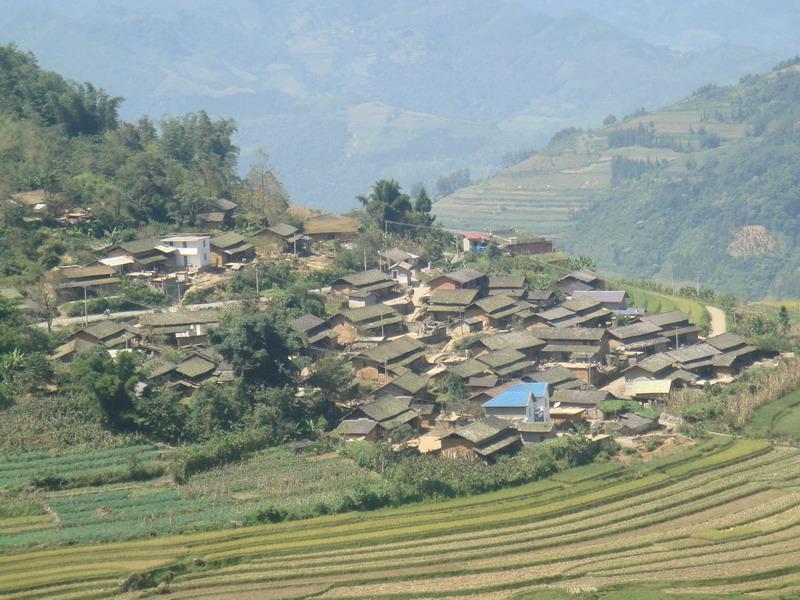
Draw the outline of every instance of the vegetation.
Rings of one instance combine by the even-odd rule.
[[[719,597],[730,592],[792,588],[795,574],[793,500],[785,482],[797,477],[800,459],[796,450],[771,449],[764,443],[719,439],[648,463],[570,482],[547,480],[472,497],[377,511],[323,517],[309,521],[262,525],[233,531],[209,532],[106,545],[17,552],[1,557],[0,592],[43,596],[54,590],[113,595],[122,580],[144,582],[145,592],[154,593],[164,582],[176,597],[192,597],[200,593],[241,594],[254,589],[299,595],[326,590],[337,597],[384,597],[398,594],[485,597],[489,592],[532,593],[548,585],[562,591],[646,582],[681,595],[704,593]],[[0,527],[11,528],[10,520],[0,520]],[[711,530],[733,533],[713,536]]]

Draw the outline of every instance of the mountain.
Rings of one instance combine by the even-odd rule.
[[[663,112],[653,128],[649,128],[650,114],[595,134],[626,152],[637,160],[627,160],[618,155],[612,160],[612,188],[588,209],[575,215],[565,245],[571,251],[596,257],[601,267],[628,275],[701,282],[704,286],[727,290],[748,298],[800,296],[800,63],[795,61],[764,75],[745,77],[739,85],[722,88],[708,87]],[[679,125],[679,116],[692,111],[701,116],[702,124],[689,131]],[[667,150],[673,154],[660,161],[643,159],[651,150]],[[677,115],[671,123],[663,118],[664,114]],[[651,146],[673,146],[661,149]]]
[[[497,0],[370,2],[365,0],[272,2],[232,1],[81,0],[59,3],[48,0],[8,0],[0,13],[0,42],[15,42],[20,48],[35,52],[41,65],[79,81],[90,80],[125,97],[120,116],[131,120],[144,113],[155,117],[204,109],[213,114],[236,119],[244,169],[260,147],[269,152],[294,201],[335,209],[352,207],[354,196],[380,177],[395,177],[407,187],[468,166],[477,177],[493,173],[505,153],[542,144],[555,131],[573,123],[598,123],[607,113],[626,113],[640,106],[658,106],[709,81],[725,83],[776,62],[771,49],[759,45],[770,33],[769,27],[749,44],[722,36],[696,51],[678,52],[647,39],[645,30],[616,28],[601,13],[564,10],[551,1],[514,3]]]

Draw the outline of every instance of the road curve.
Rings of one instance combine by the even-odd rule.
[[[705,307],[710,316],[709,337],[719,335],[727,332],[727,324],[725,312],[717,307],[706,305]]]

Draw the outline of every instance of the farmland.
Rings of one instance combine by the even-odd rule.
[[[709,327],[709,315],[703,304],[694,300],[686,298],[664,294],[631,285],[626,282],[620,286],[627,291],[630,296],[633,306],[645,308],[649,312],[666,312],[674,310],[679,310],[689,315],[692,322],[702,327]]]
[[[142,445],[51,458],[43,453],[27,453],[0,458],[0,490],[22,490],[14,499],[15,510],[0,511],[8,519],[0,520],[0,550],[42,544],[87,543],[228,527],[253,518],[256,511],[270,505],[298,517],[311,513],[321,505],[335,506],[342,492],[373,478],[372,474],[335,455],[300,456],[278,448],[260,452],[244,461],[201,473],[189,478],[184,485],[177,485],[164,473],[169,453],[155,446]]]
[[[800,443],[800,388],[781,398],[766,404],[757,409],[752,417],[745,426],[745,431],[750,435],[772,439],[776,439],[788,443],[796,444]]]
[[[633,146],[610,148],[607,139],[608,134],[621,129],[633,129],[641,125],[647,127],[652,123],[658,135],[665,135],[678,142],[694,148],[697,144],[697,132],[701,127],[724,140],[738,139],[744,135],[746,125],[713,119],[710,114],[725,114],[731,110],[726,100],[690,97],[672,106],[597,130],[576,132],[523,161],[471,186],[459,190],[435,203],[434,210],[441,222],[451,227],[482,230],[489,228],[514,227],[537,234],[560,238],[569,229],[572,216],[603,197],[611,186],[611,160],[617,155],[628,159],[646,161],[666,161],[670,165],[664,173],[675,175],[685,172],[686,155],[668,148]]]
[[[155,594],[157,583],[174,598],[224,597],[293,598],[537,597],[531,593],[548,590],[546,597],[561,597],[561,592],[588,589],[606,589],[623,583],[688,595],[703,593],[714,597],[753,592],[788,593],[800,589],[800,489],[800,451],[751,440],[713,439],[698,446],[625,468],[582,467],[570,475],[469,498],[298,521],[111,544],[7,552],[0,557],[0,599],[112,597],[121,594],[120,580],[143,584],[142,595]]]

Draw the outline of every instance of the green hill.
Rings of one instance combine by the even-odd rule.
[[[600,267],[627,275],[694,282],[698,276],[704,286],[723,289],[748,297],[799,296],[800,251],[795,240],[800,227],[798,186],[800,67],[789,63],[765,75],[743,77],[739,84],[727,87],[705,86],[686,99],[653,113],[640,112],[596,130],[564,130],[544,150],[484,181],[437,201],[433,210],[446,225],[467,228],[514,226],[562,239],[567,251],[595,256]]]

